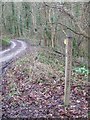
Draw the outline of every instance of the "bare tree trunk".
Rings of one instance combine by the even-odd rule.
[[[2,22],[4,26],[5,30],[6,28],[5,20],[4,11],[4,4],[3,2],[1,7],[2,9],[1,13],[2,15]]]
[[[51,45],[53,49],[55,46],[55,24],[53,24],[53,20],[51,20],[51,15],[54,16],[54,10],[50,8],[49,11],[49,21],[51,29]]]
[[[45,4],[44,6],[44,10],[45,20],[45,24],[44,37],[44,45],[47,46],[48,46],[48,45],[47,36],[46,38],[47,34],[46,36],[47,26],[47,15],[48,17],[47,12],[47,8]]]
[[[15,22],[16,22],[16,19],[15,19],[12,20],[13,28],[13,32],[15,36],[17,34],[17,30]],[[13,18],[15,18],[15,3],[12,2],[11,4],[12,8],[12,14]]]
[[[35,33],[36,26],[36,22],[35,11],[35,3],[32,3],[32,20],[33,26],[32,24],[33,29],[32,27],[33,30],[33,33]]]
[[[51,32],[51,36],[52,48],[56,47],[55,46],[55,27],[56,26],[52,25]]]
[[[52,10],[50,7],[49,12],[49,21],[51,29],[51,45],[53,49],[55,47],[56,37],[56,24],[53,24],[54,20],[53,22],[53,17],[55,16],[55,12],[53,8]],[[53,16],[52,18],[50,17]],[[51,19],[52,19],[52,20],[51,21]]]

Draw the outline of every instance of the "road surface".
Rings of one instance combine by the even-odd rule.
[[[11,44],[10,48],[6,49],[7,50],[0,51],[0,74],[3,70],[4,69],[5,69],[9,63],[10,63],[12,59],[16,57],[16,56],[24,51],[27,47],[26,43],[24,41],[18,40],[13,40],[11,43]]]

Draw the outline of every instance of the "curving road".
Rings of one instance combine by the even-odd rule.
[[[10,62],[14,57],[15,59],[15,55],[16,56],[22,52],[27,48],[27,46],[25,42],[20,40],[13,40],[11,43],[11,44],[10,48],[6,49],[7,50],[0,51],[0,69],[5,69],[5,65],[7,68],[6,64],[10,63]]]
[[[6,49],[7,50],[0,51],[0,55],[2,55],[7,52],[13,49],[16,45],[16,43],[12,41],[11,40],[11,44],[10,48]]]

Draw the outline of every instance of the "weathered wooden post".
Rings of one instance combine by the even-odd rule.
[[[72,38],[70,34],[65,41],[66,45],[66,55],[65,68],[65,83],[64,96],[64,104],[67,108],[68,107],[70,98],[70,90],[71,78],[72,64]]]

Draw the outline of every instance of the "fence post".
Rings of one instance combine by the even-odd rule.
[[[71,80],[72,64],[72,38],[73,37],[69,36],[68,37],[66,40],[66,52],[65,65],[65,82],[64,95],[64,104],[67,108],[68,104],[69,106],[70,94]]]

